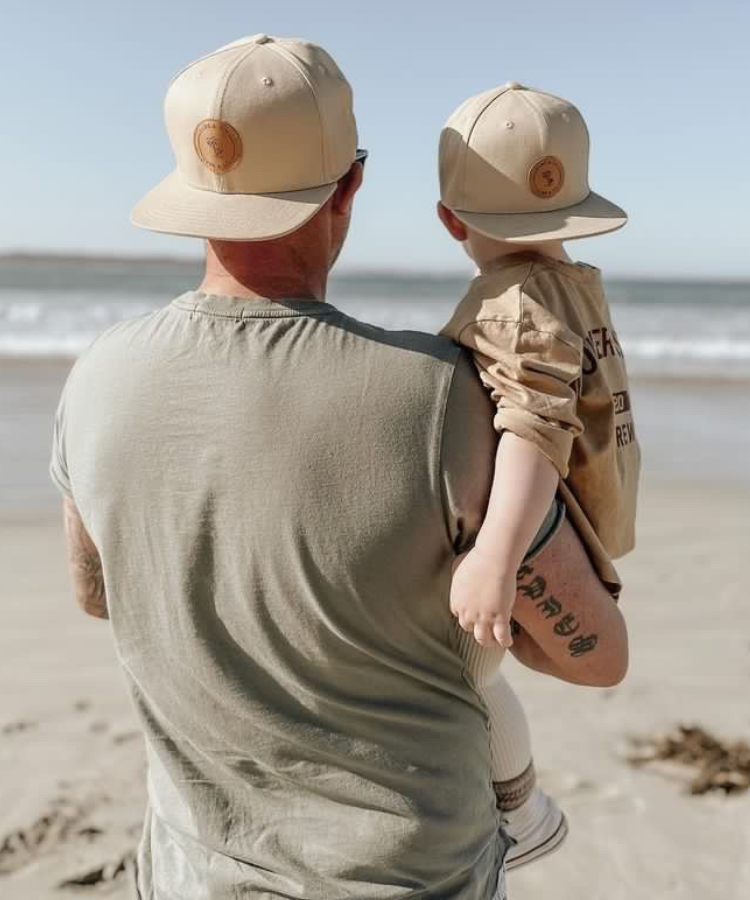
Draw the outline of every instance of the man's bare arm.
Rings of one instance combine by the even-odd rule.
[[[628,669],[628,637],[624,619],[617,605],[596,574],[577,535],[567,520],[550,544],[531,562],[523,566],[519,572],[517,597],[512,616],[523,630],[516,634],[511,652],[527,666],[576,684],[596,686],[610,686],[621,682]]]
[[[66,496],[63,503],[64,527],[67,541],[69,569],[74,585],[78,603],[87,614],[102,619],[109,619],[108,614],[102,565],[98,551],[85,528],[74,502]]]

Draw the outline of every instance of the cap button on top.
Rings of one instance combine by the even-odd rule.
[[[505,84],[505,88],[508,90],[520,90],[525,89],[523,85],[516,81],[510,81]]]
[[[271,38],[267,35],[262,33],[254,36],[253,41],[258,44],[262,44],[267,43],[271,41]]]

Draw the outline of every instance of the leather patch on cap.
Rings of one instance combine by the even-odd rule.
[[[242,157],[242,140],[235,128],[226,122],[218,119],[204,119],[196,127],[194,133],[194,145],[196,153],[205,166],[214,173],[221,174],[229,171],[238,165]]]
[[[559,193],[564,183],[565,176],[562,162],[556,156],[546,156],[535,163],[530,170],[528,178],[530,190],[535,196],[546,199],[553,197]]]

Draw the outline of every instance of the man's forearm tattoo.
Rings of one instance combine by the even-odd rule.
[[[536,605],[537,607],[546,619],[557,617],[562,611],[562,607],[558,600],[554,596],[549,596]]]
[[[70,553],[69,564],[75,587],[77,600],[86,613],[99,618],[108,618],[108,614],[102,565],[100,556],[81,520],[77,510],[66,504],[64,518]]]
[[[573,634],[578,630],[580,626],[575,616],[571,613],[567,613],[554,623],[553,629],[556,634],[562,636],[569,636]]]
[[[577,658],[593,650],[598,642],[598,634],[579,634],[580,623],[574,613],[564,612],[562,605],[552,594],[548,594],[546,581],[541,575],[535,575],[533,567],[525,563],[519,570],[517,577],[519,594],[533,602],[544,619],[554,619],[553,630],[556,635],[570,639],[567,648],[572,657]]]

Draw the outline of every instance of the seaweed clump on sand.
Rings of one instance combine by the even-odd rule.
[[[687,772],[690,778],[688,785],[689,792],[694,795],[705,794],[712,791],[722,791],[726,794],[742,792],[750,789],[750,745],[744,741],[724,742],[700,727],[679,725],[673,732],[648,738],[631,738],[632,751],[626,757],[631,764],[639,766],[653,764],[658,768],[668,765],[671,775],[680,770],[683,775]]]

